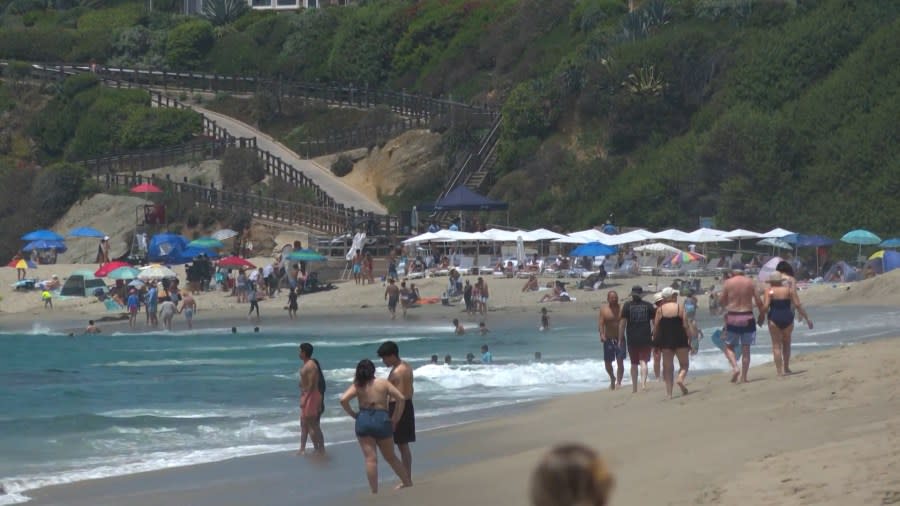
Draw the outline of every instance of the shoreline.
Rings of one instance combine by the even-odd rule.
[[[358,450],[353,444],[334,444],[333,459],[347,465],[319,465],[304,459],[285,460],[293,452],[279,452],[40,488],[25,493],[35,505],[133,504],[139,506],[155,504],[238,505],[249,501],[248,490],[268,495],[257,504],[288,504],[296,489],[288,477],[310,475],[323,480],[335,479],[344,484],[341,494],[318,482],[333,493],[316,496],[327,504],[459,504],[458,500],[503,504],[525,504],[528,473],[540,454],[554,442],[576,440],[595,445],[610,461],[618,482],[614,503],[629,504],[650,500],[673,504],[738,504],[737,497],[729,503],[711,499],[729,494],[732,487],[756,485],[747,478],[717,486],[719,469],[738,448],[746,454],[736,461],[764,473],[766,459],[794,459],[794,452],[808,452],[849,438],[842,430],[873,437],[867,427],[888,420],[900,429],[900,416],[895,415],[900,399],[894,392],[881,404],[872,398],[900,376],[893,366],[899,354],[894,343],[899,337],[887,337],[796,356],[794,376],[776,379],[771,363],[751,368],[751,384],[728,385],[725,373],[690,376],[691,395],[667,402],[662,399],[662,384],[652,383],[649,392],[632,395],[629,389],[612,392],[603,389],[486,410],[491,416],[421,432],[428,435],[413,446],[418,471],[413,489],[368,497]],[[688,494],[683,502],[641,486],[631,474],[646,467],[658,478]],[[671,469],[672,462],[656,463],[659,455],[675,455],[688,450],[711,460],[693,469]],[[659,418],[670,427],[708,425],[705,430],[690,430],[684,440],[657,433]],[[900,450],[895,430],[887,458],[900,462]],[[778,420],[787,425],[785,433],[769,434],[763,427]],[[386,488],[393,478],[381,459],[380,473]],[[855,410],[851,423],[833,412]],[[828,428],[822,432],[803,430],[812,422]],[[705,444],[704,432],[718,440],[719,446]],[[853,368],[862,364],[872,365],[873,373]],[[779,400],[783,394],[803,396]],[[831,380],[840,383],[841,388],[830,387]],[[612,440],[602,436],[611,432],[616,435]],[[869,355],[879,358],[874,365]]]

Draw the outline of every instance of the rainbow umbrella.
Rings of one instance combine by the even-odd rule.
[[[690,263],[704,260],[705,256],[695,252],[685,251],[680,251],[677,253],[675,253],[670,261],[671,265],[677,265],[686,263]]]

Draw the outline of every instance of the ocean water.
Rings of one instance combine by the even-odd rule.
[[[304,341],[312,342],[327,379],[326,410],[322,421],[328,444],[353,441],[353,421],[342,412],[337,400],[351,380],[357,360],[370,357],[379,367],[378,374],[386,377],[387,369],[377,360],[376,349],[383,340],[393,339],[415,370],[417,428],[419,432],[489,416],[498,408],[565,394],[605,388],[608,384],[594,317],[551,317],[552,330],[540,333],[537,314],[520,317],[489,315],[490,334],[479,336],[472,321],[469,334],[457,337],[445,322],[372,322],[305,320],[297,327],[263,327],[260,333],[245,332],[232,335],[229,327],[177,332],[132,333],[120,332],[74,338],[39,327],[24,333],[0,333],[0,481],[7,491],[0,504],[25,501],[28,490],[52,485],[298,448],[298,344]],[[799,329],[795,332],[795,355],[862,339],[895,335],[900,327],[900,311],[858,308],[823,308],[814,311],[815,330]],[[728,370],[724,357],[707,340],[691,363],[692,375]],[[752,355],[755,364],[771,361],[768,333],[762,329]],[[480,357],[479,346],[489,344],[495,364],[464,364],[468,351]],[[700,323],[708,336],[720,321],[701,314]],[[453,356],[452,365],[430,365],[431,354]],[[542,352],[542,361],[534,362],[534,351]]]

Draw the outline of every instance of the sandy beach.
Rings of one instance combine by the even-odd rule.
[[[527,480],[539,457],[554,443],[576,441],[594,446],[609,460],[617,481],[612,504],[730,505],[887,504],[900,503],[900,402],[897,391],[900,337],[841,346],[823,352],[795,355],[793,376],[778,379],[771,363],[753,368],[749,385],[731,385],[725,373],[689,378],[690,395],[665,402],[662,384],[654,383],[649,392],[634,395],[628,390],[576,394],[496,413],[494,418],[423,434],[414,448],[416,463],[415,488],[394,492],[387,486],[377,498],[365,492],[361,458],[354,444],[338,445],[332,458],[342,464],[341,473],[278,453],[46,488],[28,493],[36,505],[179,504],[187,505],[296,504],[303,485],[323,484],[329,491],[314,502],[324,504],[517,504],[527,504]],[[492,309],[487,318],[493,324],[512,318],[535,318],[541,306],[549,307],[553,321],[593,315],[608,292],[572,290],[576,302],[538,304],[541,292],[521,293],[522,279],[490,279]],[[43,310],[36,292],[5,294],[1,303],[3,327],[26,328],[36,321],[75,327],[88,318],[108,316],[101,304],[85,297],[56,301],[54,312]],[[900,306],[900,271],[854,284],[814,286],[800,294],[803,302],[814,309],[838,306]],[[336,290],[301,297],[301,315],[353,315],[360,318],[387,319],[381,283],[364,287],[343,281]],[[244,307],[222,292],[198,295],[199,321],[243,321]],[[460,308],[437,304],[410,310],[410,325],[420,321],[437,322],[459,316]],[[286,324],[285,295],[262,302],[264,324]],[[624,294],[635,284],[652,290],[656,277],[610,280],[609,286]],[[416,280],[423,296],[437,296],[445,288],[447,277]],[[80,266],[57,265],[39,270],[64,276]],[[0,282],[14,282],[15,269],[0,270]],[[760,341],[757,352],[767,352],[770,344]],[[659,278],[660,287],[672,279]],[[843,330],[851,338],[854,329]]]
[[[525,280],[501,278],[484,275],[490,287],[489,313],[538,313],[542,306],[559,315],[586,315],[595,312],[605,301],[608,290],[617,290],[621,297],[628,293],[633,285],[639,285],[650,292],[670,284],[674,278],[646,276],[608,279],[604,287],[594,292],[575,288],[578,279],[562,277],[575,301],[538,303],[546,291],[521,292]],[[39,291],[18,292],[11,289],[16,280],[16,269],[0,269],[0,286],[9,287],[0,301],[0,325],[22,328],[36,321],[63,321],[80,322],[89,319],[114,319],[122,313],[110,312],[94,297],[70,297],[53,300],[54,311],[43,309]],[[869,280],[853,283],[814,285],[801,292],[801,300],[807,305],[847,305],[900,306],[900,270]],[[320,315],[352,313],[377,317],[387,315],[383,283],[376,279],[373,285],[357,285],[350,281],[335,280],[338,289],[300,296],[300,313]],[[230,318],[241,318],[247,305],[237,303],[230,293],[216,291],[202,293],[196,296],[200,311],[196,320]],[[27,276],[47,280],[54,274],[63,279],[76,270],[96,270],[96,264],[58,264],[40,266],[39,270],[29,270]],[[288,322],[285,309],[287,298],[285,290],[280,295],[260,302],[264,321]],[[440,276],[410,281],[418,287],[423,297],[439,297],[446,288],[448,278]],[[410,317],[457,317],[460,309],[433,304],[410,310]],[[260,257],[249,259],[257,266],[265,266],[272,259]],[[542,287],[558,278],[544,274],[538,279]],[[713,277],[703,277],[702,285],[705,289],[715,282]],[[699,296],[701,309],[707,306],[706,296]],[[477,275],[463,277],[474,282]],[[183,275],[183,269],[176,266],[175,271]],[[334,267],[342,265],[338,262],[329,262]],[[176,319],[176,325],[184,322]]]

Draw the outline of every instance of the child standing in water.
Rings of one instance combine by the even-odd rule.
[[[540,330],[543,331],[549,330],[549,326],[550,328],[548,313],[546,308],[541,308],[541,321]]]

